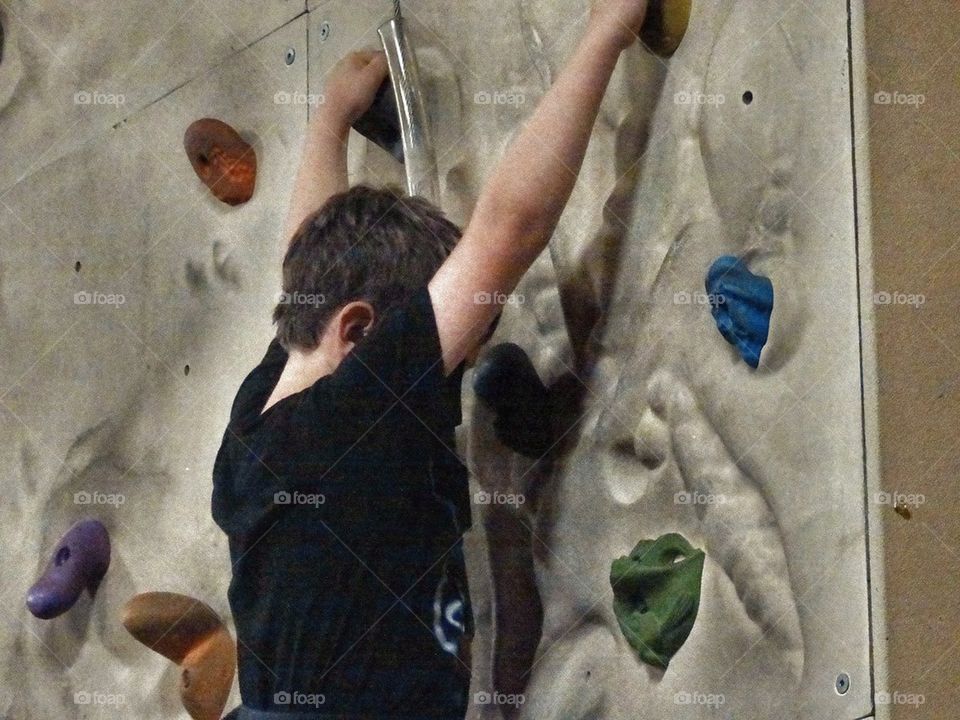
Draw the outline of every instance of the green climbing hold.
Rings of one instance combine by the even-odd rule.
[[[686,640],[697,617],[705,553],[693,547],[679,534],[671,533],[654,540],[641,540],[629,555],[615,560],[611,565],[610,580],[614,593],[614,612],[624,636],[642,661],[659,668],[666,670],[670,661]]]

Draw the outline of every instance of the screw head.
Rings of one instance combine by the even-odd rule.
[[[850,678],[846,673],[842,673],[837,676],[836,683],[836,690],[839,695],[843,695],[847,693],[850,688]]]
[[[293,47],[286,49],[285,58],[285,64],[289,66],[295,63],[296,57],[296,51]]]
[[[332,29],[330,23],[327,21],[323,21],[321,25],[319,31],[319,36],[321,41],[326,41],[330,36]]]

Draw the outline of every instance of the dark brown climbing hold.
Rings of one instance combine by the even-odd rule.
[[[398,109],[390,78],[386,78],[382,83],[369,110],[355,122],[353,126],[356,131],[388,152],[402,164],[405,160]]]
[[[231,126],[217,119],[205,118],[192,123],[185,132],[184,147],[193,168],[199,178],[220,201],[233,206],[240,205],[250,200],[255,190],[257,170],[257,160],[255,151]]]

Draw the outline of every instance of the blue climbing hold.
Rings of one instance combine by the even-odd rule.
[[[707,275],[705,284],[713,316],[720,332],[726,340],[737,348],[743,360],[755,370],[759,365],[761,352],[767,341],[774,300],[773,283],[767,278],[753,274],[741,260],[732,256],[722,256],[713,263]]]

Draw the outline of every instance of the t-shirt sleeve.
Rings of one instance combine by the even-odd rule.
[[[238,390],[231,408],[230,417],[231,425],[239,422],[244,415],[254,410],[259,413],[260,407],[252,408],[251,404],[253,399],[261,395],[270,378],[280,372],[287,361],[288,355],[278,340],[274,338],[270,343],[265,354],[259,363],[246,377]]]
[[[389,412],[406,410],[413,415],[411,422],[420,422],[435,434],[441,435],[461,422],[460,389],[462,367],[446,377],[434,309],[428,290],[424,286],[403,306],[391,313],[377,324],[369,336],[363,339],[330,376],[322,379],[306,392],[299,406],[298,424],[309,425],[312,418],[321,427],[335,426],[337,444],[357,441]]]

